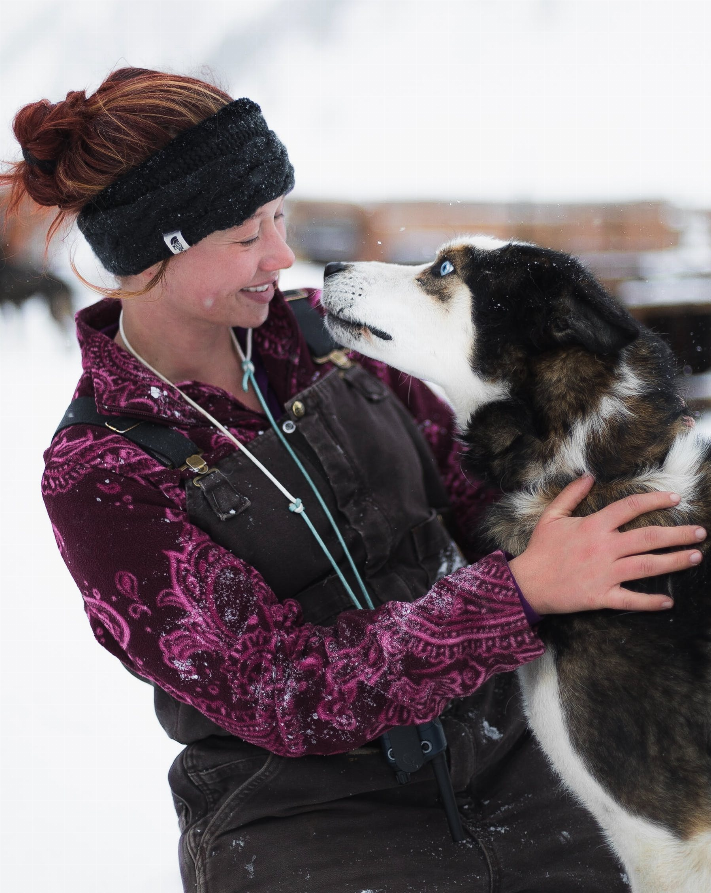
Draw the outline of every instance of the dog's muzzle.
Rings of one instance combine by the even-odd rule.
[[[322,303],[327,311],[326,324],[335,336],[338,331],[345,331],[352,337],[362,336],[369,333],[378,338],[385,341],[392,341],[392,336],[386,332],[365,322],[344,316],[330,308],[327,296],[330,290],[328,279],[339,273],[351,270],[352,264],[337,262],[329,262],[324,269],[324,289]]]

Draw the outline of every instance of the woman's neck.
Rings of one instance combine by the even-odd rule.
[[[242,389],[242,372],[240,358],[236,352],[229,327],[203,323],[176,325],[173,320],[160,319],[160,313],[151,312],[151,307],[125,302],[123,313],[123,325],[127,340],[139,356],[173,383],[189,381],[199,381],[225,390],[250,409],[262,411],[258,399],[251,387],[246,393]],[[128,349],[119,331],[114,339],[119,346]]]

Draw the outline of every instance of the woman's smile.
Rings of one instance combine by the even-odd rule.
[[[278,277],[262,284],[248,287],[243,287],[240,291],[245,294],[247,298],[261,304],[268,304],[272,299],[274,295]]]

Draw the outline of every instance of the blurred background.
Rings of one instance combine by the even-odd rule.
[[[459,233],[480,232],[528,240],[576,253],[639,318],[667,337],[678,355],[680,378],[700,427],[711,432],[711,79],[709,69],[711,3],[678,0],[204,0],[198,3],[181,0],[0,0],[0,160],[18,159],[10,124],[18,107],[44,97],[57,102],[70,90],[94,90],[112,69],[129,64],[201,76],[260,103],[268,121],[289,148],[298,181],[288,207],[289,234],[299,261],[281,277],[283,287],[320,284],[325,261],[376,258],[405,263],[425,262],[440,243]],[[181,893],[175,855],[178,833],[165,776],[179,746],[166,739],[153,715],[151,693],[94,642],[74,583],[59,558],[39,494],[43,450],[69,401],[81,368],[72,330],[72,314],[98,297],[73,277],[70,256],[88,281],[110,286],[76,231],[66,233],[45,251],[46,218],[28,212],[3,233],[0,261],[0,633],[2,881],[10,891]]]

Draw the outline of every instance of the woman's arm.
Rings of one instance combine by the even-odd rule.
[[[163,469],[122,438],[104,435],[90,462],[60,461],[68,453],[57,440],[43,480],[45,501],[64,558],[83,595],[91,626],[98,641],[129,667],[234,734],[277,753],[293,756],[342,752],[369,741],[391,726],[424,722],[439,714],[450,699],[471,693],[495,672],[513,669],[543,652],[541,644],[524,617],[510,570],[499,552],[440,581],[426,596],[413,603],[390,602],[374,611],[345,611],[332,629],[304,624],[297,601],[279,602],[257,571],[218,545],[190,522],[178,498],[170,495],[175,472]],[[111,451],[109,466],[99,457]]]

